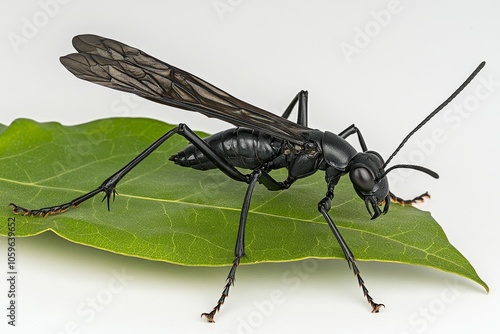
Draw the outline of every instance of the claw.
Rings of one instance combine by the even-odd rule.
[[[115,198],[118,193],[117,192],[115,189],[110,190],[108,189],[104,189],[105,194],[102,200],[104,202],[106,199],[107,203],[107,207],[109,212],[110,210],[110,204],[111,194],[113,198],[113,203],[115,200]]]
[[[390,195],[388,195],[385,199],[385,203],[383,211],[384,216],[387,212],[388,212],[391,200]]]
[[[369,213],[371,217],[373,217],[373,213],[371,212],[370,205],[369,197],[365,197],[365,200],[364,198],[366,208]]]
[[[214,318],[215,312],[213,311],[209,313],[203,313],[202,312],[201,317],[206,317],[208,321],[208,322],[212,323],[216,323],[215,322]]]
[[[381,209],[380,208],[377,204],[378,203],[373,203],[373,208],[375,212],[375,213],[371,218],[371,220],[373,220],[379,217],[382,213]]]
[[[28,215],[30,214],[30,210],[24,208],[16,205],[14,203],[10,203],[9,206],[12,207],[13,213],[15,214]]]
[[[373,220],[379,217],[382,213],[382,211],[378,205],[378,203],[374,197],[370,196],[365,198],[365,205],[371,217],[371,220]],[[373,210],[373,214],[372,211],[370,209],[370,205]],[[385,212],[385,207],[384,210]]]
[[[370,312],[375,313],[379,313],[380,310],[383,306],[385,309],[385,305],[383,304],[372,303],[372,311]]]

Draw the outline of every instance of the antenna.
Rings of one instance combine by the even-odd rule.
[[[401,143],[397,148],[387,160],[383,166],[384,169],[392,159],[400,150],[406,143],[411,136],[416,132],[424,125],[441,110],[447,105],[467,86],[485,65],[485,60],[479,64],[479,65],[465,81],[459,87],[455,92],[432,112],[419,124],[405,137]]]
[[[435,172],[429,169],[422,166],[405,164],[399,164],[391,167],[384,172],[378,179],[379,180],[383,178],[391,171],[395,169],[402,168],[412,169],[417,170],[421,172],[423,172],[429,175],[434,178],[438,179],[439,175]]]

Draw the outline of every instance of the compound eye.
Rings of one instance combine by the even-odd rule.
[[[350,178],[353,183],[357,189],[362,191],[365,192],[370,192],[373,188],[375,185],[375,181],[373,176],[367,168],[363,167],[355,167],[350,173]]]

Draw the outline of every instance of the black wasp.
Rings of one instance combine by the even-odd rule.
[[[318,208],[338,241],[348,263],[354,272],[366,298],[372,307],[372,312],[378,312],[383,304],[375,303],[369,294],[355,262],[354,256],[329,214],[335,187],[341,176],[348,174],[359,197],[364,201],[372,220],[388,212],[390,200],[404,204],[411,204],[423,200],[427,193],[410,200],[404,200],[390,193],[386,174],[395,168],[412,168],[438,178],[436,173],[424,167],[412,165],[395,165],[387,169],[387,165],[413,134],[454,98],[484,66],[484,61],[452,95],[412,130],[386,161],[376,152],[368,150],[360,131],[353,124],[338,134],[307,128],[307,91],[301,91],[293,99],[281,117],[242,101],[195,76],[152,57],[137,49],[113,40],[93,35],[81,35],[73,38],[73,45],[78,52],[60,58],[62,64],[77,77],[105,86],[139,95],[144,98],[167,105],[196,112],[228,122],[238,127],[201,139],[186,124],[181,124],[166,133],[121,169],[107,179],[96,189],[65,204],[35,210],[31,210],[12,204],[14,212],[26,215],[41,216],[60,213],[70,208],[75,207],[103,191],[109,210],[110,199],[115,196],[117,183],[138,164],[163,143],[175,134],[184,136],[191,144],[170,158],[175,164],[201,170],[218,169],[234,180],[247,183],[248,187],[243,201],[233,263],[220,299],[210,312],[201,314],[211,322],[228,295],[230,287],[234,284],[236,270],[244,254],[245,228],[253,190],[258,181],[271,191],[287,190],[297,179],[309,176],[319,170],[325,171],[326,195],[318,202]],[[279,168],[286,168],[289,174],[284,181],[277,181],[268,173]],[[353,134],[357,135],[362,152],[358,151],[345,140]],[[298,105],[297,124],[287,119],[296,105]],[[249,174],[243,174],[236,167],[252,170]]]

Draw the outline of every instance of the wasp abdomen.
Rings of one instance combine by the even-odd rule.
[[[281,144],[283,141],[265,133],[245,128],[233,128],[212,135],[203,139],[215,152],[218,156],[222,157],[235,167],[250,169],[255,169],[272,160],[281,153]],[[170,160],[181,166],[202,170],[214,169],[216,167],[202,152],[192,145],[188,145],[185,149],[170,157]]]

